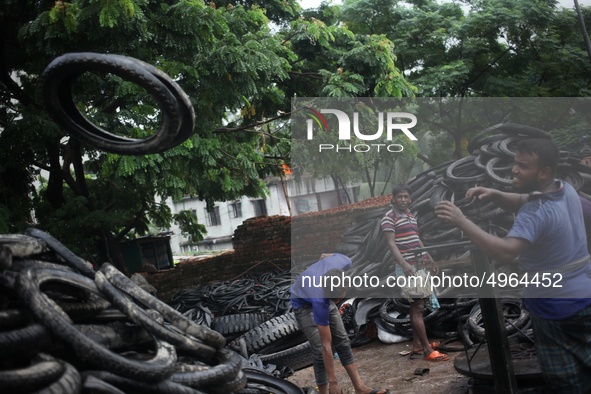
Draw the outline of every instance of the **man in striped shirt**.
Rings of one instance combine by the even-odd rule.
[[[428,253],[422,253],[417,256],[413,253],[414,249],[424,247],[420,239],[417,222],[409,209],[411,202],[411,190],[409,186],[403,184],[395,187],[392,194],[392,208],[386,213],[381,222],[381,228],[396,263],[396,275],[413,276],[418,268],[423,268],[422,265],[427,261],[434,267],[434,261]],[[423,317],[426,301],[430,302],[430,298],[414,298],[410,300],[410,321],[413,331],[413,354],[424,354],[424,359],[428,361],[447,361],[448,357],[434,349],[427,336]]]

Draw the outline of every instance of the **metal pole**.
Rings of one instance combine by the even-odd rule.
[[[518,392],[517,382],[515,377],[510,349],[504,321],[504,315],[500,300],[497,296],[495,288],[484,283],[478,290],[478,291],[485,331],[492,372],[495,384],[495,393],[502,394],[513,394]],[[475,274],[479,277],[487,278],[492,271],[490,265],[490,261],[487,255],[476,249],[472,249],[471,253]]]

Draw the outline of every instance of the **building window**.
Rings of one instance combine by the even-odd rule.
[[[212,211],[207,211],[207,209],[203,209],[205,210],[206,224],[208,226],[216,226],[221,225],[220,213],[219,212],[219,207],[216,206]]]
[[[312,178],[308,178],[306,181],[306,186],[307,192],[308,194],[315,193],[315,180]]]
[[[268,214],[267,212],[266,201],[263,199],[258,199],[260,200],[256,200],[252,201],[254,209],[255,215],[256,217],[260,216],[264,216]]]
[[[299,180],[294,180],[295,186],[295,194],[298,195],[302,194],[302,181],[301,179]]]
[[[229,209],[230,217],[233,218],[241,218],[242,216],[242,211],[241,202],[237,202],[239,201],[232,203],[229,205]]]

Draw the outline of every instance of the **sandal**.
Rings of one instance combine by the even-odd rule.
[[[449,357],[446,355],[441,353],[436,350],[435,350],[423,358],[423,360],[428,361],[438,362],[439,361],[448,361]]]
[[[437,350],[440,344],[440,342],[434,342],[436,341],[430,343],[431,348],[435,351],[436,350]],[[423,352],[422,348],[417,350],[413,350],[408,354],[422,354]]]

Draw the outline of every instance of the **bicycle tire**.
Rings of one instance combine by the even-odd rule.
[[[109,281],[104,274],[102,270],[96,273],[95,280],[97,286],[113,306],[114,306],[122,312],[132,321],[136,324],[142,327],[155,337],[159,338],[179,349],[187,352],[193,356],[208,360],[215,354],[216,349],[202,342],[198,339],[189,337],[184,331],[178,332],[155,320],[150,312],[156,310],[152,309],[146,310],[142,308],[134,302],[132,297],[121,291],[111,283]]]
[[[312,365],[313,361],[313,356],[310,349],[310,345],[309,340],[298,345],[273,353],[259,356],[262,362],[268,364],[273,364],[279,367],[289,367],[296,371],[306,368]]]
[[[225,338],[219,333],[203,325],[198,325],[171,307],[150,294],[134,282],[125,276],[111,264],[106,263],[102,265],[100,271],[104,274],[106,279],[116,288],[123,292],[144,305],[160,313],[173,325],[185,333],[202,341],[211,347],[220,348],[225,345]]]
[[[53,394],[74,393],[72,394],[80,393],[82,384],[81,380],[81,376],[76,368],[75,368],[70,364],[62,360],[58,361],[63,364],[64,368],[63,374],[54,382],[48,386],[38,391],[37,394]],[[43,359],[48,360],[53,360],[53,357],[43,354],[38,355]]]
[[[44,241],[48,246],[52,250],[64,260],[68,266],[75,269],[85,276],[92,279],[94,278],[94,271],[91,265],[75,254],[55,238],[48,233],[35,228],[30,228],[25,231],[26,234]]]
[[[82,388],[83,393],[88,394],[127,394],[116,387],[102,380],[90,375],[84,377],[83,381]]]
[[[260,371],[251,369],[244,369],[244,372],[247,378],[247,383],[246,387],[248,388],[249,384],[263,385],[267,388],[265,392],[279,394],[304,394],[303,390],[295,384],[283,379],[278,378]]]
[[[151,383],[140,380],[136,380],[111,372],[99,370],[89,370],[82,372],[82,377],[86,379],[91,376],[107,383],[128,394],[208,394],[206,392],[168,380],[163,380]]]
[[[44,325],[37,323],[32,323],[23,327],[22,327],[0,332],[0,354],[19,354],[22,356],[31,355],[49,347],[51,343],[51,338],[49,333]]]
[[[176,353],[173,347],[165,342],[155,338],[156,346],[156,355],[145,363],[126,358],[101,346],[85,336],[74,326],[68,316],[40,290],[40,286],[47,281],[65,282],[75,287],[79,287],[87,291],[100,295],[97,287],[93,281],[86,277],[75,273],[57,270],[40,270],[28,269],[19,275],[18,292],[21,300],[38,320],[43,321],[45,326],[55,335],[70,345],[79,358],[96,366],[133,378],[148,381],[157,381],[167,378],[172,373],[176,357]]]
[[[454,170],[459,167],[474,163],[474,156],[468,156],[458,160],[451,164],[447,169],[445,173],[445,179],[452,183],[461,184],[475,183],[482,181],[486,179],[486,174],[482,173],[479,173],[475,175],[465,176],[462,177],[454,175]]]
[[[41,240],[26,235],[18,234],[2,234],[0,237],[0,245],[3,246],[9,250],[11,257],[15,257],[22,258],[42,253],[47,251],[47,244]]]
[[[268,319],[267,315],[262,313],[241,313],[237,314],[233,314],[216,317],[212,320],[211,328],[226,337],[234,335],[240,335],[261,324]]]
[[[53,60],[46,68],[41,77],[42,98],[47,111],[55,122],[81,142],[111,153],[124,154],[143,154],[160,153],[170,148],[178,133],[181,123],[182,116],[178,103],[173,94],[158,76],[154,75],[144,67],[144,63],[133,58],[119,55],[83,52],[65,54]],[[107,131],[89,121],[77,108],[72,97],[72,86],[79,76],[90,71],[112,73],[137,84],[147,90],[158,104],[162,118],[162,122],[158,131],[144,139],[138,139],[118,136]]]
[[[250,330],[233,341],[229,346],[236,347],[238,343],[242,338],[245,342],[248,354],[264,354],[275,353],[288,347],[287,339],[297,337],[297,343],[291,344],[292,346],[300,343],[305,342],[305,338],[297,323],[294,311],[275,317]]]
[[[142,328],[134,325],[130,325],[120,321],[108,324],[75,324],[76,328],[84,335],[108,349],[113,350],[129,349],[150,343],[152,338],[148,332]]]
[[[503,177],[499,175],[495,172],[495,165],[504,159],[500,157],[496,157],[488,161],[486,165],[486,175],[494,182],[504,186],[512,186],[513,182],[512,178],[508,179]],[[504,171],[510,170],[510,168],[504,167],[499,170]],[[508,175],[511,175],[510,171]]]
[[[32,361],[31,365],[21,368],[0,370],[0,390],[5,393],[9,392],[20,393],[39,390],[54,382],[63,375],[65,369],[64,365],[54,360],[50,360],[46,361],[39,359]]]
[[[228,349],[220,349],[214,358],[218,364],[205,367],[201,370],[181,372],[174,372],[169,379],[174,382],[195,388],[203,388],[209,385],[219,384],[233,380],[238,374],[241,369],[242,364],[242,360],[237,353]]]

